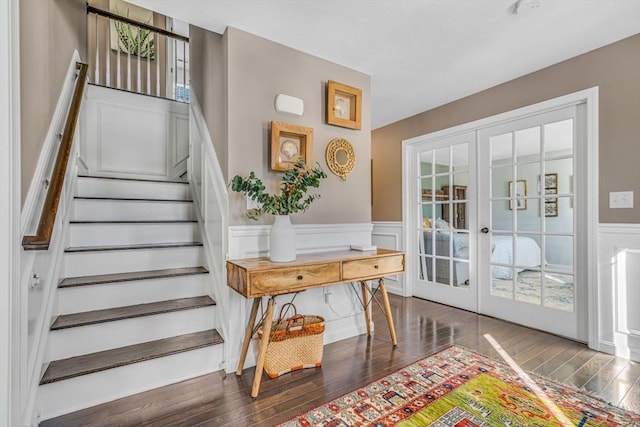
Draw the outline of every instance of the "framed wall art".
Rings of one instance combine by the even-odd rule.
[[[276,121],[271,121],[271,143],[270,147],[271,153],[271,169],[275,171],[285,171],[292,168],[298,160],[302,158],[305,162],[305,164],[308,168],[312,163],[313,143],[313,128],[290,124]]]
[[[515,197],[514,195],[514,181],[508,181],[509,191],[509,197],[512,198],[514,197],[518,200],[509,200],[509,210],[514,210],[514,205],[517,210],[527,210],[527,199],[523,198],[527,196],[527,180],[516,180],[515,183]]]
[[[550,197],[558,194],[558,173],[549,173],[545,174],[544,183],[544,196],[545,194],[544,213],[545,217],[558,217],[558,197]]]
[[[333,81],[328,81],[327,90],[327,99],[326,103],[327,111],[327,123],[333,125],[357,130],[361,129],[362,103],[362,90],[357,88]]]

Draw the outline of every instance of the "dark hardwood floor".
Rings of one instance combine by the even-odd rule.
[[[246,369],[242,375],[215,373],[92,408],[45,422],[43,426],[271,426],[328,401],[450,345],[457,344],[499,360],[499,355],[482,335],[489,334],[525,369],[601,396],[606,401],[640,413],[640,364],[590,350],[585,345],[528,328],[419,299],[390,296],[399,343],[396,348],[392,348],[384,317],[378,308],[374,307],[375,333],[369,340],[365,334],[325,346],[322,368],[298,371],[273,380],[264,376],[259,397],[252,400],[250,393],[254,369]]]

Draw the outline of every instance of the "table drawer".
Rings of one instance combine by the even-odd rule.
[[[357,279],[365,277],[370,277],[383,276],[391,273],[395,273],[404,271],[404,259],[403,255],[394,255],[394,256],[375,258],[364,259],[347,261],[343,262],[343,280]]]
[[[262,295],[293,292],[301,288],[306,288],[319,285],[333,283],[340,281],[340,266],[338,262],[313,265],[308,265],[299,267],[283,268],[265,271],[255,272],[251,274],[250,285],[250,293],[257,296]]]

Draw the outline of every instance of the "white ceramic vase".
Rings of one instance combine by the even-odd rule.
[[[272,262],[288,262],[295,261],[296,257],[296,244],[295,240],[296,236],[295,229],[291,223],[289,215],[277,215],[271,228],[269,238],[269,257]]]

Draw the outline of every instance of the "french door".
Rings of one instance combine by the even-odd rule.
[[[420,148],[419,153],[412,163],[414,180],[415,216],[414,230],[418,252],[418,285],[414,287],[414,295],[477,312],[476,249],[476,169],[476,154],[475,133],[470,132],[433,141]]]
[[[586,309],[586,249],[586,216],[579,213],[586,210],[586,151],[580,116],[582,105],[572,105],[483,126],[457,133],[443,131],[411,146],[406,166],[411,172],[407,187],[412,198],[407,234],[417,249],[416,267],[411,269],[414,276],[412,291],[413,295],[581,340],[587,340]]]
[[[478,269],[481,285],[479,289],[479,312],[569,337],[586,340],[585,330],[580,331],[580,314],[585,312],[586,286],[579,286],[586,282],[576,267],[586,263],[576,249],[585,244],[584,233],[577,233],[579,224],[577,191],[582,188],[583,162],[579,162],[581,149],[576,142],[579,135],[578,106],[570,106],[483,129],[478,132],[479,153],[478,158],[478,200],[479,204]]]

